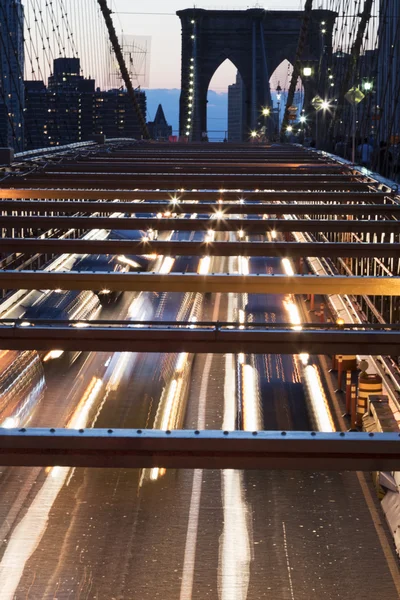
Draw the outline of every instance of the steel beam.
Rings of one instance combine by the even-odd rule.
[[[201,275],[190,273],[175,274],[143,273],[113,273],[97,272],[93,273],[81,272],[7,271],[0,271],[0,289],[99,290],[105,287],[112,291],[189,292],[212,293],[253,293],[276,294],[336,294],[400,296],[400,277],[363,277],[299,275],[295,276],[258,274],[254,275],[222,274]]]
[[[203,231],[212,230],[221,232],[234,231],[242,231],[246,234],[255,233],[263,233],[273,230],[280,232],[331,232],[344,233],[349,232],[400,233],[400,221],[379,220],[321,220],[298,219],[294,220],[272,219],[260,220],[240,219],[189,219],[167,218],[127,218],[123,219],[114,217],[57,216],[8,216],[4,217],[0,216],[0,228],[57,229],[89,229],[93,228],[106,229],[145,230],[149,228],[160,231]]]
[[[299,354],[303,353],[316,354],[356,354],[362,345],[363,351],[370,355],[395,355],[400,345],[400,333],[394,332],[381,334],[368,332],[294,332],[285,330],[267,331],[219,330],[205,330],[200,327],[195,330],[166,328],[150,329],[140,326],[140,330],[128,327],[122,328],[102,327],[79,329],[58,326],[53,323],[51,326],[39,326],[19,328],[0,328],[0,348],[12,350],[41,350],[45,351],[57,349],[68,351],[150,352],[148,353],[173,352],[206,353],[223,354],[232,352],[239,353],[266,354]]]
[[[377,191],[366,190],[362,192],[311,192],[307,191],[301,192],[284,191],[280,192],[268,192],[249,190],[220,191],[194,190],[181,191],[181,188],[160,190],[136,189],[132,190],[114,189],[64,189],[47,187],[42,189],[26,187],[26,183],[22,189],[12,187],[0,188],[0,199],[27,199],[34,200],[46,199],[69,200],[110,200],[131,201],[139,199],[150,200],[165,200],[176,195],[180,201],[194,200],[201,201],[219,198],[226,200],[239,200],[237,199],[287,202],[301,202],[305,201],[320,202],[341,202],[345,201],[354,202],[382,202],[389,194]]]
[[[21,326],[20,321],[14,326],[0,322],[0,349],[25,350],[106,351],[148,352],[152,353],[167,352],[211,353],[220,354],[230,353],[259,354],[358,354],[361,347],[366,355],[397,355],[400,345],[400,330],[370,331],[304,329],[300,331],[292,331],[289,324],[286,328],[272,328],[258,327],[241,329],[235,324],[224,326],[197,324],[195,328],[184,324],[177,326],[164,326],[158,322],[152,327],[135,323],[115,326],[109,323],[102,325],[91,325],[89,321],[84,323],[85,327],[75,327],[70,324],[58,324],[55,320],[46,325],[33,322],[28,326]]]
[[[233,194],[238,188],[242,189],[251,188],[254,192],[258,189],[264,189],[265,194],[270,190],[279,191],[286,191],[289,186],[292,191],[308,192],[311,190],[322,194],[335,191],[342,192],[366,192],[369,184],[359,181],[338,181],[310,180],[306,177],[297,181],[286,181],[287,175],[282,175],[280,180],[260,180],[253,176],[248,179],[237,179],[207,178],[199,176],[183,180],[179,176],[156,179],[154,175],[145,176],[134,176],[113,174],[115,176],[100,174],[87,175],[79,174],[63,175],[54,173],[40,176],[37,172],[26,178],[22,181],[21,177],[7,179],[7,183],[10,187],[17,188],[28,186],[32,188],[54,187],[57,181],[59,186],[65,189],[69,188],[73,189],[77,186],[95,189],[99,194],[99,188],[130,190],[137,188],[152,190],[156,188],[167,190],[173,189],[178,190],[185,187],[213,190],[215,195],[221,187]]]
[[[1,238],[0,243],[0,252],[42,253],[122,254],[131,255],[155,254],[181,256],[214,256],[281,257],[362,257],[377,258],[390,257],[397,258],[400,254],[400,243],[366,243],[296,242],[196,242],[174,241],[143,241],[111,239],[103,240],[66,239],[16,238]],[[119,220],[119,226],[123,230],[123,221]]]
[[[331,471],[362,470],[366,471],[397,470],[400,459],[400,439],[398,434],[336,433],[269,431],[250,432],[236,431],[172,431],[115,429],[90,429],[82,430],[29,428],[17,430],[0,430],[0,463],[5,466],[46,466],[121,468],[148,468],[255,469]]]

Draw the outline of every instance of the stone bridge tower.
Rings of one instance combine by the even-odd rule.
[[[243,80],[245,90],[246,108],[244,131],[249,131],[256,127],[262,107],[271,106],[271,96],[269,86],[270,76],[285,58],[294,64],[303,13],[302,11],[267,11],[263,9],[250,9],[242,11],[191,9],[177,11],[182,27],[181,89],[180,104],[180,135],[187,136],[193,141],[201,141],[203,132],[207,132],[207,93],[209,84],[214,73],[227,58],[236,66]],[[328,59],[332,52],[332,34],[336,13],[325,10],[313,10],[303,57],[308,66],[314,66],[315,74],[322,55]],[[323,95],[327,82],[314,76],[303,82],[305,93],[305,105],[317,93]],[[321,33],[322,27],[325,33]]]

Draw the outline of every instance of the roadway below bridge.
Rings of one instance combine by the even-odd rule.
[[[50,469],[1,468],[0,487],[3,501],[0,507],[0,600],[95,598],[186,600],[311,600],[396,599],[400,597],[399,567],[369,477],[356,473],[276,471],[126,469],[66,468],[54,467]],[[235,429],[247,423],[263,429],[312,429],[298,359],[291,355],[186,354],[99,352],[82,354],[71,367],[57,359],[46,366],[48,386],[44,400],[27,425],[31,426],[62,427],[74,422],[78,427],[137,428]],[[245,321],[295,321],[302,316],[290,294],[251,295],[245,288],[239,293],[212,293],[202,297],[195,291],[125,292],[119,302],[102,308],[103,319],[174,320]],[[282,274],[281,258],[244,258],[231,257],[165,257],[158,266],[166,272],[265,273]],[[172,241],[201,241],[201,233],[176,233]],[[140,159],[140,152],[127,152],[129,158]],[[157,152],[144,146],[142,152],[157,156]],[[322,368],[312,356],[309,364]],[[332,419],[341,426],[337,413]]]
[[[353,599],[355,592],[348,579],[361,564],[364,575],[357,582],[357,598],[371,598],[378,594],[388,600],[398,598],[396,564],[370,487],[362,475],[351,473],[331,473],[219,470],[180,470],[55,469],[5,469],[1,474],[3,540],[0,570],[5,588],[3,598],[69,598],[91,596],[98,598],[176,598],[301,599]],[[176,360],[173,370],[166,355],[92,353],[81,357],[68,371],[53,362],[48,371],[48,388],[45,400],[29,424],[45,426],[66,424],[83,399],[92,394],[91,420],[98,427],[151,427],[165,403],[165,392],[179,376]],[[187,372],[190,381],[186,396],[172,396],[184,406],[183,426],[189,429],[233,429],[237,424],[237,365],[234,355],[197,355]],[[294,356],[261,355],[256,363],[250,355],[243,358],[258,371],[261,429],[311,429],[305,398]],[[233,295],[214,294],[204,300],[203,314],[205,319],[232,319],[242,306],[249,317],[267,321],[286,317],[288,296],[265,297]],[[166,294],[144,298],[126,293],[119,304],[103,310],[102,317],[120,318],[144,314],[147,318],[174,319],[184,307],[193,305],[193,294]],[[250,259],[249,270],[281,271],[279,259]],[[238,259],[216,259],[215,270],[238,269]],[[180,259],[171,269],[197,269],[192,259]],[[92,380],[103,382],[97,392]]]

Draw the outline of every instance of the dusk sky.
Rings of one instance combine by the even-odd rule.
[[[126,35],[151,36],[150,78],[149,83],[149,88],[180,88],[180,72],[181,38],[180,19],[175,15],[175,11],[193,7],[192,2],[185,0],[147,0],[147,2],[140,2],[129,0],[113,0],[110,5],[115,13],[113,19],[118,33],[120,33],[123,25],[123,30]],[[242,0],[217,0],[213,3],[195,3],[196,8],[217,9],[243,9],[256,7],[274,10],[298,10],[303,8],[304,0],[270,0],[266,2],[248,3]],[[211,82],[210,88],[219,91],[226,91],[227,86],[234,81],[236,71],[231,63],[225,63]]]

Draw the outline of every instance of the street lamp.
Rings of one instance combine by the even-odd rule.
[[[263,119],[263,123],[264,137],[266,140],[267,124],[267,117],[270,115],[270,111],[271,112],[269,107],[264,107],[262,110]]]
[[[311,77],[312,73],[312,68],[307,66],[303,68],[303,76],[306,77]]]

